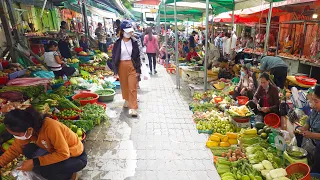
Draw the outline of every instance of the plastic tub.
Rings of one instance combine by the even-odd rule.
[[[238,96],[237,98],[239,106],[240,105],[245,105],[249,100],[249,98],[245,96]]]
[[[86,62],[90,61],[91,57],[89,56],[78,56],[78,59],[82,62]]]
[[[106,111],[107,105],[106,104],[98,102],[99,103],[95,103],[100,106],[102,106]]]
[[[304,177],[299,180],[310,180],[311,178],[310,172],[310,168],[307,164],[303,163],[296,163],[289,165],[286,169],[287,175],[288,173],[287,177],[288,177],[293,174],[296,173],[301,173],[305,175]]]
[[[233,120],[238,123],[245,123],[249,122],[250,118],[251,117],[234,117]]]
[[[310,174],[312,178],[316,178],[320,179],[320,174],[316,173],[312,173]]]
[[[275,128],[279,127],[280,123],[280,118],[277,114],[273,113],[271,113],[267,114],[264,118],[264,122],[265,124],[274,128]]]
[[[113,89],[107,89],[103,90],[99,90],[94,92],[99,95],[99,99],[97,99],[101,102],[104,102],[113,101],[114,97],[116,93]],[[110,91],[112,93],[108,95],[103,95],[103,93],[106,91]]]
[[[92,99],[88,100],[79,100],[80,103],[82,107],[83,106],[89,103],[92,104],[97,103],[99,96],[98,94],[86,92],[82,92],[82,93],[77,94],[72,97],[73,100],[77,100],[81,98],[87,98],[92,97]]]

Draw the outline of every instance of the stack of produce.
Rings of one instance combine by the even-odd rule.
[[[236,145],[238,144],[238,140],[237,139],[238,135],[235,133],[233,133],[227,132],[226,135],[223,135],[219,133],[215,133],[209,137],[208,142],[207,140],[206,145],[208,148],[215,147],[219,147],[217,146],[224,147],[228,147],[232,145]]]
[[[33,98],[38,96],[40,94],[44,93],[44,86],[40,85],[36,85],[38,86],[4,86],[1,90],[0,88],[0,92],[4,92],[15,91],[23,93],[23,95],[29,98]]]
[[[2,146],[1,146],[4,151],[7,151],[13,143],[15,139],[13,138],[3,143]]]
[[[216,164],[215,163],[217,170],[218,174],[220,175],[222,180],[262,180],[262,177],[260,172],[256,170],[250,165],[246,159],[242,159],[235,161],[231,162],[226,159],[221,157],[217,159]]]

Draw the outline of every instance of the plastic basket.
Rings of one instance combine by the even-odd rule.
[[[304,177],[299,180],[310,180],[311,178],[310,172],[310,168],[307,164],[303,163],[296,163],[289,165],[286,169],[287,175],[288,173],[287,177],[288,177],[293,174],[296,173],[301,173],[305,175]]]
[[[7,84],[8,80],[9,80],[8,76],[4,76],[6,77],[0,77],[0,84],[3,85]]]
[[[219,102],[223,101],[223,97],[215,97],[214,99],[215,103],[219,103]]]
[[[86,62],[90,61],[91,57],[89,56],[78,56],[78,59],[82,62]]]
[[[71,109],[78,112],[79,113],[75,116],[65,117],[58,116],[57,115],[58,119],[69,120],[78,120],[80,117],[80,112],[82,111],[73,109]],[[68,109],[61,109],[61,111],[66,110]]]
[[[237,98],[239,106],[240,105],[245,105],[249,100],[249,98],[245,96],[238,96]]]
[[[78,53],[79,53],[84,50],[83,49],[82,47],[76,47],[78,48],[74,48],[74,51]]]
[[[280,123],[280,118],[277,114],[273,113],[271,113],[267,114],[264,118],[264,122],[265,124],[274,128],[275,128],[279,127]]]
[[[86,92],[81,93],[77,94],[72,97],[73,100],[78,100],[80,98],[84,98],[91,97],[94,99],[86,100],[79,100],[80,104],[82,105],[80,106],[83,106],[89,103],[92,104],[97,103],[99,96],[98,94]]]
[[[320,179],[320,174],[318,173],[310,173],[311,177]]]

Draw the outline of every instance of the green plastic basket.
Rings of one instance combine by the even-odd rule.
[[[240,78],[239,77],[235,77],[231,80],[233,84],[238,84],[240,80]]]

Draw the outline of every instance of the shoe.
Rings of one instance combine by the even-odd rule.
[[[157,71],[155,69],[154,73],[157,74]]]
[[[149,72],[150,75],[152,75],[152,72]]]
[[[79,178],[79,174],[77,173],[73,173],[71,179],[72,180],[78,180]]]
[[[123,106],[124,108],[128,108],[129,107],[128,102],[129,101],[125,101],[125,102]]]
[[[129,115],[133,117],[137,117],[138,115],[137,116],[137,111],[134,109],[130,109],[129,111]]]

